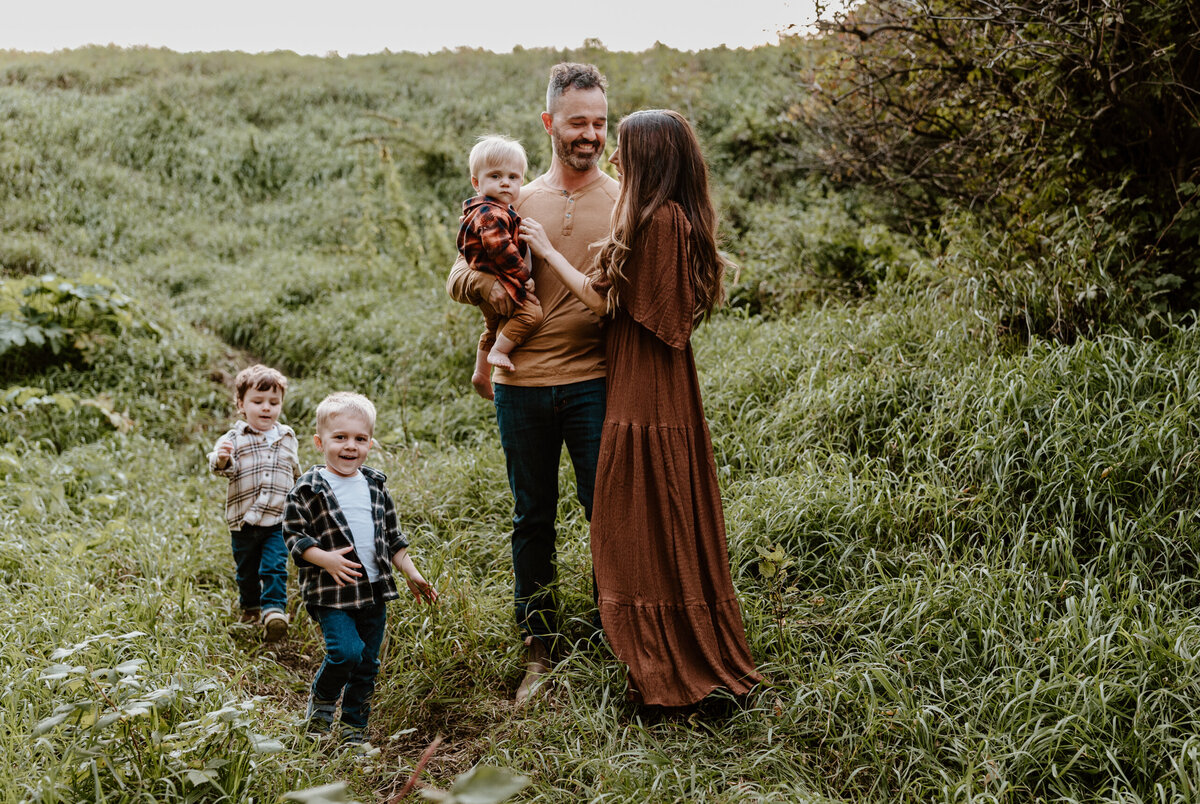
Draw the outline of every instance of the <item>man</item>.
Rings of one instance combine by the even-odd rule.
[[[527,647],[526,673],[515,695],[519,705],[527,701],[541,675],[549,669],[552,646],[558,633],[557,608],[552,589],[556,573],[555,523],[558,504],[558,465],[564,443],[575,470],[578,497],[589,520],[604,411],[606,369],[600,320],[569,292],[539,258],[533,261],[532,275],[545,320],[511,356],[515,369],[496,368],[493,376],[496,413],[514,504],[512,547],[516,619]],[[590,246],[607,235],[619,185],[597,167],[606,145],[607,107],[604,76],[592,65],[561,63],[552,68],[542,120],[553,146],[552,161],[547,172],[522,188],[516,211],[543,224],[554,247],[574,265],[587,266],[592,256]],[[470,270],[460,255],[447,281],[447,291],[456,301],[475,305],[486,300],[503,315],[511,315],[514,303],[494,276]]]

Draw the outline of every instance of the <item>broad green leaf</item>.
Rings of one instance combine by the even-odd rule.
[[[73,674],[83,673],[86,669],[82,666],[74,666],[66,664],[56,663],[47,668],[38,676],[39,680],[59,680],[67,677]]]
[[[498,804],[508,799],[526,787],[530,781],[527,777],[515,773],[510,770],[493,766],[480,765],[458,776],[449,791],[440,791],[422,790],[422,795],[445,804]]]
[[[147,663],[145,659],[138,658],[127,661],[114,668],[116,672],[125,675],[132,675],[142,668]]]
[[[286,801],[301,802],[301,804],[358,804],[349,797],[344,782],[335,782],[330,784],[298,791],[287,792],[282,798]]]
[[[278,753],[284,751],[285,747],[281,741],[259,734],[251,732],[246,735],[252,749],[255,753],[268,754]]]
[[[186,773],[187,779],[195,786],[199,786],[213,783],[217,780],[218,775],[215,771],[209,770],[188,769]]]
[[[70,714],[70,712],[66,712],[53,715],[38,722],[34,728],[32,733],[34,737],[40,736],[53,729],[64,722]]]

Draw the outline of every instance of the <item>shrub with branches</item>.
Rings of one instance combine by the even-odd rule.
[[[1098,293],[1117,307],[1145,310],[1193,307],[1200,298],[1200,89],[1200,15],[1188,0],[1053,0],[1034,4],[996,0],[867,0],[821,23],[830,57],[800,73],[813,102],[796,105],[797,118],[829,142],[820,155],[825,170],[841,180],[874,184],[889,191],[913,223],[934,224],[948,210],[968,210],[988,227],[1005,232],[1016,263],[1061,273],[1058,290],[1094,302]],[[1095,233],[1092,259],[1053,269],[1056,256],[1044,250],[1062,225],[1078,228],[1081,217]],[[1049,324],[1061,336],[1072,326],[1059,318]]]

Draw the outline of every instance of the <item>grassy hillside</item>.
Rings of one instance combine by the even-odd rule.
[[[887,211],[786,171],[796,149],[766,133],[786,102],[780,48],[683,54],[662,48],[635,55],[601,51],[405,54],[339,59],[92,49],[48,55],[0,53],[0,583],[2,800],[275,801],[286,792],[343,780],[356,800],[383,800],[398,790],[431,740],[446,738],[424,773],[440,787],[477,763],[506,766],[532,779],[521,801],[1194,801],[1200,788],[1197,582],[1200,334],[1191,323],[1165,322],[1158,337],[1117,330],[1074,343],[1012,338],[1004,306],[976,277],[989,268],[986,232],[951,245],[913,241],[887,228]],[[476,134],[497,130],[523,138],[537,172],[549,158],[536,116],[549,65],[563,58],[594,61],[610,76],[613,119],[639,106],[674,106],[692,117],[707,147],[739,276],[729,279],[733,305],[700,330],[694,342],[726,505],[732,567],[753,653],[768,680],[742,702],[719,698],[683,714],[643,710],[624,703],[622,671],[603,649],[581,646],[556,671],[548,694],[524,711],[510,705],[522,660],[511,620],[510,501],[492,412],[467,383],[480,315],[447,299],[442,286],[466,181],[465,154]],[[371,738],[378,751],[366,756],[311,743],[302,735],[302,701],[322,649],[318,630],[301,610],[289,642],[268,650],[237,619],[221,481],[206,474],[204,454],[232,416],[227,380],[252,358],[280,366],[292,379],[284,416],[306,439],[316,401],[333,388],[362,390],[380,405],[379,456],[421,566],[444,594],[437,609],[393,603]],[[577,636],[592,613],[586,521],[572,499],[563,498],[560,591]]]

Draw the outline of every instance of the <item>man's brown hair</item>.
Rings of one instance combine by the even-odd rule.
[[[606,94],[606,79],[594,65],[568,62],[564,62],[555,65],[551,70],[547,91],[546,104],[546,111],[553,115],[557,102],[568,89],[588,89],[598,87]]]

